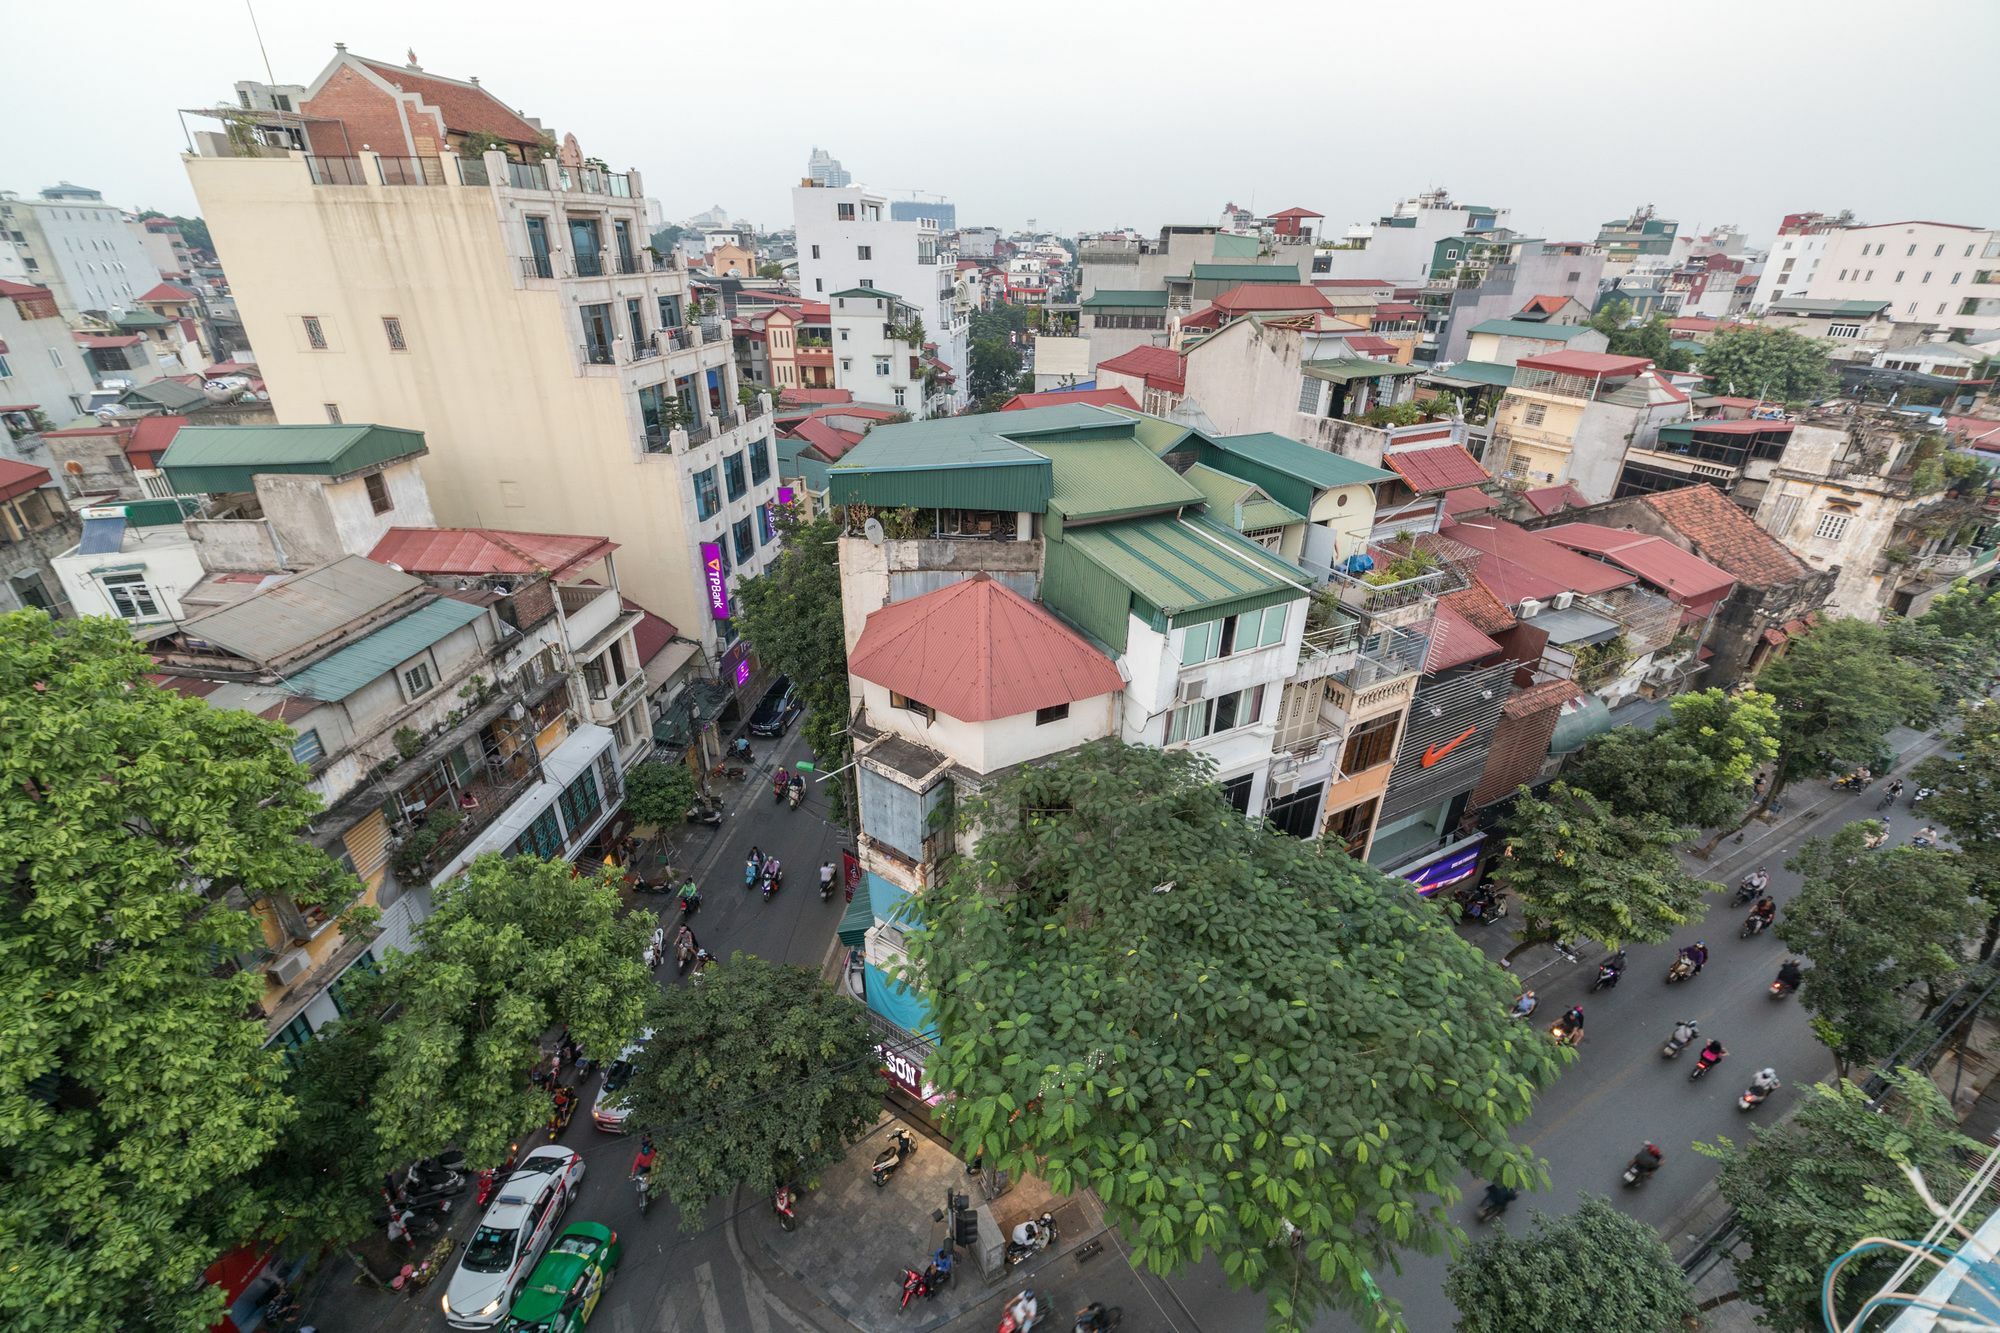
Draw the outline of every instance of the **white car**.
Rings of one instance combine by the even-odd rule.
[[[605,1070],[604,1076],[591,1110],[592,1123],[600,1130],[613,1133],[623,1133],[631,1110],[620,1094],[632,1075],[634,1062],[654,1033],[649,1029],[643,1032],[637,1042],[625,1048]]]
[[[503,1320],[519,1288],[558,1232],[560,1219],[583,1180],[585,1165],[578,1152],[550,1143],[533,1149],[507,1177],[467,1244],[442,1299],[443,1312],[452,1328],[480,1330],[494,1327]]]

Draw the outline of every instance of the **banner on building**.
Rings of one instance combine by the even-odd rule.
[[[1477,873],[1486,835],[1482,832],[1462,841],[1453,843],[1413,869],[1403,872],[1402,877],[1412,883],[1419,895],[1427,897],[1463,882]]]
[[[726,578],[726,568],[722,546],[716,542],[701,542],[700,549],[704,584],[713,618],[717,620],[728,620],[731,614]]]

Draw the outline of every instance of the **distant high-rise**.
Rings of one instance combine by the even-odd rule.
[[[822,149],[815,147],[812,151],[808,165],[808,175],[815,186],[838,188],[850,186],[852,178],[839,161]]]

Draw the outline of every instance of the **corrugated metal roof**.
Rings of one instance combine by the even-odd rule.
[[[1467,360],[1455,363],[1446,368],[1429,371],[1422,377],[1427,381],[1470,386],[1489,385],[1503,387],[1511,385],[1515,374],[1515,367],[1506,364]]]
[[[1565,342],[1592,331],[1589,325],[1568,325],[1509,319],[1496,319],[1483,322],[1472,327],[1470,333],[1509,336]]]
[[[1068,519],[1086,519],[1152,512],[1202,502],[1203,494],[1128,434],[1128,438],[1081,442],[1029,441],[1026,446],[1049,458],[1053,465],[1052,490],[1048,506]]]
[[[1083,299],[1079,304],[1088,307],[1114,307],[1125,308],[1166,307],[1168,300],[1166,290],[1150,291],[1107,289],[1098,289],[1090,296]]]
[[[1208,501],[1210,517],[1239,531],[1247,531],[1277,527],[1305,521],[1304,516],[1272,499],[1261,487],[1202,464],[1197,464],[1188,468],[1183,478],[1200,491]]]
[[[487,614],[485,607],[441,597],[290,675],[284,683],[293,693],[323,701],[341,700],[460,628]]]
[[[181,628],[187,636],[217,645],[242,658],[264,665],[277,665],[306,648],[329,641],[342,629],[426,586],[420,579],[358,556],[348,556],[259,590],[250,597],[183,622]]]
[[[1053,485],[1052,463],[1020,442],[1042,433],[1071,433],[1098,428],[1129,428],[1129,418],[1096,407],[1074,403],[1001,414],[978,414],[880,426],[828,471],[831,503],[1047,512]]]
[[[427,528],[391,527],[368,555],[371,560],[420,575],[535,575],[547,573],[559,578],[614,553],[618,545],[601,536],[533,533],[489,528]]]
[[[1066,529],[1061,540],[1128,589],[1161,624],[1188,623],[1306,596],[1305,573],[1219,525],[1202,518],[1159,515],[1113,523]]]
[[[1299,284],[1300,277],[1297,265],[1253,265],[1218,263],[1196,263],[1191,266],[1190,279],[1197,281],[1223,281],[1237,283],[1274,283]]]
[[[1395,479],[1395,473],[1270,432],[1211,437],[1211,442],[1217,449],[1255,461],[1318,488],[1326,489]]]
[[[1307,363],[1302,367],[1304,374],[1312,378],[1339,383],[1347,383],[1355,380],[1388,376],[1414,375],[1420,373],[1421,367],[1395,364],[1360,358],[1330,358]]]
[[[160,462],[170,481],[186,494],[253,490],[252,477],[260,472],[339,476],[390,461],[427,454],[422,432],[376,425],[328,425],[183,427]]]

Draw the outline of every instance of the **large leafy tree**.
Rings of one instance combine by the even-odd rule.
[[[1749,1254],[1737,1256],[1733,1266],[1740,1294],[1761,1307],[1761,1323],[1779,1333],[1814,1333],[1823,1328],[1820,1285],[1832,1260],[1868,1236],[1918,1237],[1936,1222],[1902,1171],[1906,1166],[1920,1171],[1933,1198],[1950,1199],[1962,1189],[1983,1147],[1960,1134],[1952,1108],[1922,1071],[1901,1068],[1887,1075],[1891,1086],[1885,1098],[1872,1099],[1855,1084],[1809,1085],[1795,1115],[1757,1128],[1749,1142],[1739,1145],[1726,1138],[1694,1147],[1723,1163],[1717,1183],[1749,1238]],[[1843,1266],[1832,1280],[1836,1309],[1851,1318],[1866,1295],[1875,1292],[1904,1256],[1901,1252],[1882,1251]]]
[[[1812,401],[1832,391],[1838,384],[1823,343],[1788,329],[1772,327],[1745,327],[1723,330],[1712,336],[1699,357],[1699,368],[1716,391],[1785,402]]]
[[[1663,315],[1655,314],[1638,326],[1632,326],[1633,308],[1629,300],[1617,299],[1609,302],[1589,319],[1590,326],[1607,336],[1607,352],[1618,355],[1645,356],[1663,370],[1686,371],[1692,363],[1692,356],[1686,350],[1673,347],[1674,336]]]
[[[2000,934],[2000,708],[1990,704],[1967,712],[1948,744],[1949,754],[1925,759],[1913,770],[1912,781],[1934,791],[1922,809],[1924,815],[1950,831],[1975,892],[1987,905],[1987,918],[1979,957],[1991,957]]]
[[[1328,1300],[1359,1308],[1371,1302],[1369,1270],[1404,1245],[1435,1254],[1457,1235],[1445,1211],[1462,1171],[1524,1185],[1539,1176],[1530,1154],[1507,1137],[1559,1064],[1556,1049],[1503,1016],[1516,987],[1403,885],[1343,856],[1242,820],[1198,755],[1105,742],[1009,775],[965,812],[978,846],[919,900],[910,974],[931,1005],[939,1047],[926,1073],[950,1099],[948,1124],[960,1153],[1008,1170],[1037,1172],[1059,1192],[1093,1189],[1132,1246],[1133,1261],[1167,1273],[1215,1252],[1232,1281],[1264,1292],[1275,1325],[1296,1328]]]
[[[246,1174],[273,1145],[291,1112],[281,1057],[265,1048],[265,1024],[251,1016],[263,983],[227,962],[265,943],[251,905],[278,894],[333,903],[351,896],[356,884],[298,836],[318,806],[282,726],[155,688],[144,679],[152,666],[118,620],[53,621],[36,611],[0,617],[0,950],[0,1247],[0,1316],[11,1329],[202,1331],[221,1314],[220,1294],[198,1282],[206,1265],[262,1230],[266,1217]]]
[[[861,1008],[826,986],[815,970],[739,954],[705,972],[702,985],[670,988],[654,1005],[647,1024],[654,1032],[627,1086],[634,1122],[673,1147],[657,1159],[652,1188],[671,1197],[689,1230],[700,1228],[707,1201],[738,1185],[766,1195],[782,1182],[802,1182],[839,1157],[880,1113],[883,1084],[874,1036]]]
[[[1845,826],[1830,839],[1808,841],[1788,865],[1802,876],[1802,889],[1787,905],[1775,928],[1780,939],[1809,963],[1800,997],[1843,1077],[1852,1066],[1888,1055],[1912,1017],[1902,989],[1921,983],[1933,995],[1963,968],[1981,916],[1971,893],[1971,875],[1953,853],[1905,847],[1866,851],[1865,839],[1883,826],[1869,819]]]
[[[1942,704],[1949,705],[1984,698],[2000,663],[2000,592],[1960,580],[1954,587],[1939,595],[1924,616],[1914,620],[1896,619],[1887,625],[1894,652],[1929,669],[1939,686]]]
[[[1894,653],[1890,633],[1880,625],[1842,617],[1823,624],[1760,672],[1757,685],[1775,700],[1780,718],[1779,752],[1764,802],[1766,808],[1790,780],[1827,773],[1838,765],[1864,764],[1875,759],[1889,730],[1898,725],[1920,723],[1933,716],[1941,695],[1925,665]]]
[[[1674,850],[1689,832],[1652,813],[1622,813],[1592,794],[1557,781],[1544,801],[1522,791],[1509,817],[1505,857],[1494,874],[1521,899],[1524,916],[1538,929],[1561,939],[1591,938],[1614,949],[1628,942],[1656,942],[1668,938],[1677,927],[1701,916],[1703,894],[1713,887],[1683,870]]]
[[[1444,1290],[1460,1311],[1457,1333],[1543,1333],[1563,1329],[1616,1329],[1626,1333],[1677,1333],[1696,1312],[1687,1280],[1654,1229],[1632,1218],[1599,1197],[1588,1197],[1575,1212],[1559,1217],[1536,1214],[1532,1234],[1520,1235],[1503,1231],[1474,1245],[1449,1267]]]
[[[1740,820],[1748,804],[1756,771],[1777,756],[1779,720],[1770,697],[1750,689],[1735,695],[1713,688],[1674,699],[1670,718],[1651,729],[1617,727],[1593,742],[1564,773],[1565,780],[1623,814],[1653,814],[1678,827],[1719,827]]]
[[[637,765],[626,777],[625,807],[637,823],[669,828],[680,823],[695,803],[698,793],[693,773],[685,764],[660,761],[649,761]]]
[[[1003,399],[1017,391],[1021,368],[1021,354],[1014,345],[999,338],[988,338],[973,342],[970,353],[970,392],[982,410],[995,410]]]
[[[778,520],[783,549],[762,575],[739,585],[735,616],[745,637],[754,645],[761,661],[788,675],[807,705],[802,731],[822,771],[832,773],[846,764],[848,711],[846,652],[838,551],[840,526],[835,515],[824,513],[807,522],[785,512]]]

